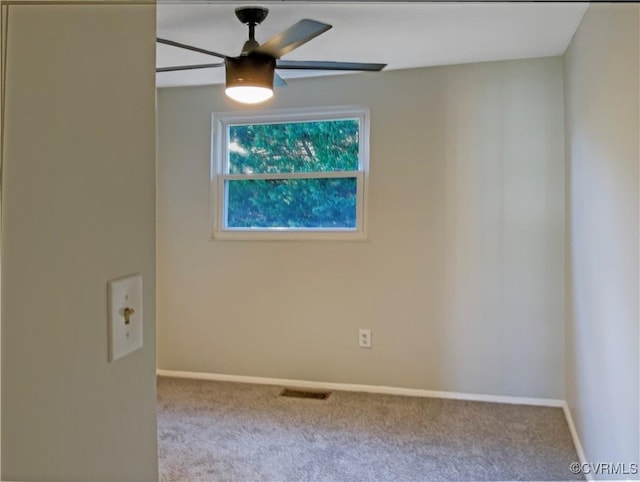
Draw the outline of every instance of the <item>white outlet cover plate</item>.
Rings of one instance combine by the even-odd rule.
[[[359,347],[362,348],[372,348],[371,331],[370,329],[359,329]]]
[[[135,274],[108,282],[108,309],[109,331],[109,361],[111,362],[143,347],[143,279],[141,274]],[[133,310],[129,324],[125,324],[124,310],[127,306]]]

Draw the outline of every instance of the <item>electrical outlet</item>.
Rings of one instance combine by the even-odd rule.
[[[359,347],[364,348],[370,348],[372,347],[371,336],[371,330],[369,329],[359,329]]]

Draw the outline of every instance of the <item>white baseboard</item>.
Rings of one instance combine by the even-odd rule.
[[[572,417],[570,409],[566,401],[564,401],[562,406],[565,416],[572,438],[579,460],[582,465],[588,463],[577,431]],[[585,474],[586,480],[591,481],[595,480],[593,474],[589,473]]]
[[[161,376],[181,378],[258,384],[275,385],[304,388],[385,394],[432,398],[451,399],[511,404],[556,407],[564,408],[567,414],[566,404],[563,400],[495,395],[479,394],[428,390],[385,386],[322,382],[301,380],[232,375],[196,372],[165,370],[157,369],[157,375]]]

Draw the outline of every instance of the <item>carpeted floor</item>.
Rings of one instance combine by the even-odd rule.
[[[526,480],[558,480],[581,479],[569,471],[569,465],[578,460],[562,410],[554,408],[381,395],[334,391],[326,401],[279,397],[282,387],[179,379],[158,377],[158,421],[160,481],[331,481]]]

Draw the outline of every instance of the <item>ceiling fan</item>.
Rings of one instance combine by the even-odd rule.
[[[157,37],[156,42],[224,59],[222,63],[177,66],[157,68],[157,72],[163,72],[221,67],[226,66],[226,86],[225,93],[234,100],[245,103],[253,104],[265,101],[273,96],[274,77],[277,85],[286,85],[285,81],[275,73],[275,69],[319,70],[340,71],[381,71],[387,64],[350,62],[281,60],[281,57],[330,29],[332,25],[309,19],[301,20],[261,45],[255,39],[255,28],[268,16],[268,9],[261,7],[240,7],[235,10],[236,17],[249,28],[249,39],[244,43],[240,55],[235,57]]]

